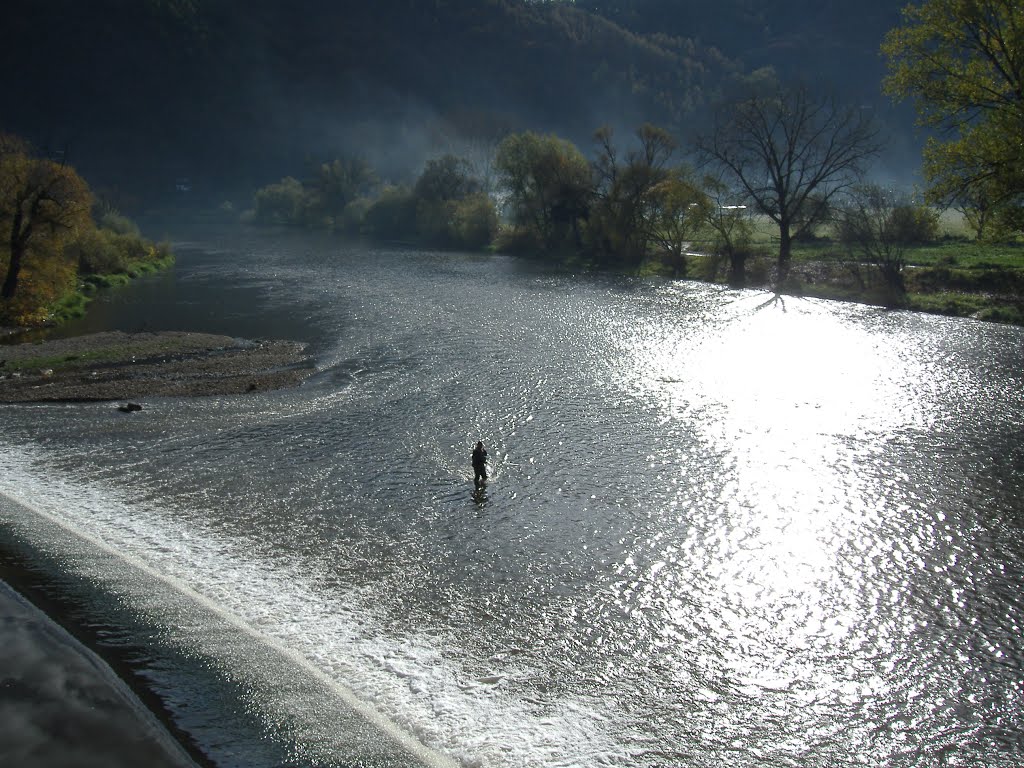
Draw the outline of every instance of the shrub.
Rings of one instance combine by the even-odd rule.
[[[254,220],[261,224],[300,224],[307,204],[305,190],[300,182],[292,177],[286,177],[277,183],[268,185],[258,190],[254,196]]]
[[[1020,325],[1024,325],[1024,307],[1016,306],[993,306],[985,308],[974,314],[977,319],[993,322],[997,322]]]
[[[128,265],[127,255],[119,246],[117,234],[110,230],[97,230],[93,229],[84,233],[69,246],[69,252],[76,261],[79,273],[84,276],[96,274],[113,274],[127,271]]]
[[[415,228],[418,239],[426,244],[442,247],[456,245],[452,221],[455,203],[443,200],[419,198],[415,203]]]
[[[711,254],[698,255],[690,256],[687,271],[690,276],[695,279],[707,282],[715,282],[718,276],[721,264],[724,260],[722,256]]]
[[[765,255],[764,251],[760,251],[755,253],[746,260],[746,275],[748,285],[755,286],[760,286],[767,285],[771,281],[774,265],[772,257]]]
[[[401,187],[390,187],[385,189],[381,195],[367,210],[363,219],[363,231],[370,236],[385,239],[403,239],[415,237],[417,229],[417,213],[415,199],[407,188]]]
[[[105,212],[99,217],[98,226],[102,229],[108,230],[115,233],[125,235],[131,235],[137,237],[141,235],[139,228],[132,220],[114,211],[110,210]]]
[[[154,245],[138,235],[119,234],[109,229],[93,229],[83,233],[67,247],[67,254],[77,267],[79,275],[85,278],[98,275],[135,274],[151,270],[156,267],[168,265],[173,257],[167,244]]]
[[[339,217],[335,220],[335,227],[337,231],[350,235],[358,235],[363,229],[366,215],[372,205],[372,201],[365,197],[360,197],[347,204]]]
[[[493,200],[484,193],[475,193],[455,203],[451,224],[455,239],[461,247],[472,249],[481,249],[491,244],[498,232],[498,218]]]
[[[930,243],[937,240],[939,233],[939,214],[932,209],[925,206],[902,204],[892,207],[888,224],[892,238],[896,243],[911,244]]]
[[[909,297],[909,305],[912,310],[958,317],[969,317],[983,310],[986,304],[986,299],[978,295],[958,293],[943,292],[930,294],[914,294]]]
[[[494,243],[495,247],[498,252],[520,255],[539,255],[543,249],[543,243],[535,230],[524,227],[500,227]]]

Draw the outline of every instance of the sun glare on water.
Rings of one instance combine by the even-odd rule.
[[[681,556],[677,568],[663,568],[650,577],[661,581],[668,605],[680,581],[699,586],[702,604],[668,611],[664,619],[695,639],[693,651],[712,637],[721,676],[754,692],[783,689],[809,697],[867,695],[880,683],[873,675],[854,675],[831,660],[863,643],[873,620],[864,610],[861,580],[873,577],[849,568],[848,552],[863,548],[885,512],[876,486],[883,480],[871,462],[872,445],[902,428],[926,422],[925,406],[910,395],[914,379],[925,374],[903,351],[886,345],[886,333],[873,334],[841,314],[830,312],[828,303],[761,297],[742,298],[726,325],[693,333],[685,328],[638,331],[626,362],[633,370],[631,384],[659,404],[666,429],[685,422],[699,443],[680,470],[680,491],[666,506],[666,515],[682,509]]]

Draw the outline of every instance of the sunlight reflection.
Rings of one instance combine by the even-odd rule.
[[[624,360],[623,380],[659,405],[669,423],[685,423],[698,437],[705,456],[678,462],[683,473],[712,472],[712,478],[686,486],[663,509],[668,514],[680,509],[697,518],[682,518],[681,557],[646,564],[646,587],[632,584],[631,593],[645,589],[661,607],[665,633],[690,639],[682,644],[718,668],[721,679],[750,697],[781,689],[811,700],[825,696],[844,700],[867,694],[880,683],[840,660],[866,641],[863,627],[873,625],[863,600],[863,582],[870,577],[843,560],[883,514],[874,481],[864,480],[861,462],[872,440],[899,428],[924,425],[928,417],[924,400],[914,395],[915,382],[926,376],[921,364],[889,344],[886,333],[873,333],[821,302],[786,299],[785,304],[741,299],[725,327],[635,329]],[[694,606],[671,600],[683,578],[700,585],[701,604]]]
[[[782,304],[757,305],[755,296],[738,302],[731,319],[723,326],[699,329],[679,328],[638,329],[627,343],[624,382],[655,396],[672,416],[701,409],[720,415],[735,434],[782,432],[797,435],[840,432],[859,422],[867,430],[888,429],[898,425],[921,422],[925,415],[906,391],[906,383],[926,374],[890,345],[887,334],[871,334],[848,316],[830,310],[829,303],[789,298]]]

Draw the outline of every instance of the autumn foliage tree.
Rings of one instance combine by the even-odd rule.
[[[93,211],[93,198],[87,184],[70,166],[36,155],[26,141],[10,134],[0,134],[0,274],[4,277],[0,292],[0,321],[26,327],[79,313],[93,290],[171,265],[174,259],[167,244],[157,245],[143,238],[136,225],[102,202]],[[94,211],[100,221],[93,221]]]
[[[652,243],[660,250],[676,276],[683,277],[687,276],[687,250],[708,229],[708,222],[715,212],[711,199],[685,169],[674,169],[664,180],[652,187],[648,195],[647,207]]]
[[[35,156],[25,141],[10,135],[0,135],[0,224],[3,234],[6,267],[0,298],[8,302],[15,298],[26,269],[61,259],[63,248],[81,229],[92,225],[90,213],[92,198],[87,183],[69,166]]]

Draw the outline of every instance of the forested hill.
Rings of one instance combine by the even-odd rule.
[[[2,126],[53,150],[68,148],[72,162],[89,178],[145,196],[148,191],[173,188],[175,178],[189,176],[197,192],[233,182],[238,189],[292,172],[305,156],[342,152],[367,154],[388,173],[398,173],[404,162],[418,162],[436,139],[437,123],[454,115],[465,131],[507,122],[513,127],[556,131],[581,140],[610,120],[630,127],[645,119],[665,124],[678,123],[735,69],[716,52],[679,39],[648,40],[584,10],[507,0],[376,0],[372,3],[287,0],[50,0],[5,5],[0,43],[3,71],[19,75],[8,79]]]
[[[888,69],[879,48],[886,33],[901,23],[902,9],[921,0],[717,0],[713,2],[685,2],[681,0],[549,0],[592,12],[642,36],[687,37],[699,48],[714,48],[749,73],[769,66],[785,82],[803,82],[835,94],[840,100],[871,109],[886,144],[876,170],[879,181],[907,186],[920,183],[920,158],[924,135],[914,127],[915,115],[909,103],[896,104],[881,91],[881,81]]]
[[[884,34],[899,23],[901,11],[911,0],[720,0],[705,3],[664,0],[563,0],[608,19],[639,34],[683,35],[718,49],[752,69],[771,66],[784,77],[826,81],[839,91],[866,98],[878,97],[878,82],[886,71],[879,49]]]
[[[173,190],[177,178],[189,177],[197,198],[227,197],[288,173],[301,173],[302,160],[341,153],[364,155],[389,177],[413,169],[457,133],[468,140],[503,128],[554,131],[584,145],[596,127],[609,123],[626,130],[648,120],[681,132],[698,117],[703,106],[748,67],[765,62],[738,63],[741,45],[729,44],[727,56],[709,41],[730,39],[708,31],[714,17],[694,3],[661,3],[661,9],[691,5],[690,13],[660,18],[655,0],[618,3],[647,15],[626,15],[585,3],[514,0],[247,0],[51,0],[8,4],[0,16],[0,66],[9,74],[0,129],[19,133],[51,152],[67,149],[70,161],[96,186],[115,189],[127,209],[133,197],[146,204]],[[716,2],[721,28],[736,25],[747,0]]]

